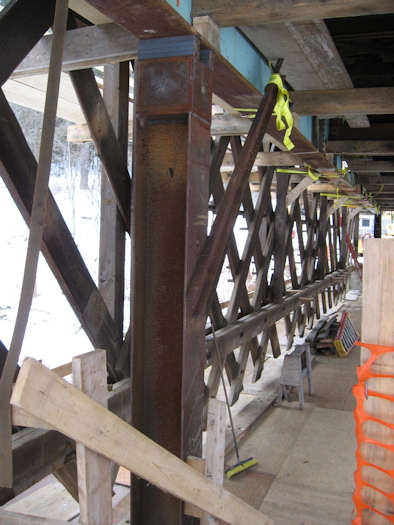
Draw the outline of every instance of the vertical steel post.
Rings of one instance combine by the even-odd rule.
[[[205,361],[204,316],[192,316],[187,286],[206,236],[209,188],[211,97],[212,92],[211,55],[200,52],[198,39],[193,36],[140,41],[136,85],[136,107],[134,132],[132,237],[134,242],[134,270],[132,278],[132,343],[131,366],[132,388],[132,423],[156,442],[182,458],[190,455],[201,456],[202,420],[204,400],[203,374]],[[184,522],[182,502],[141,480],[133,479],[132,522],[136,525],[174,525]]]

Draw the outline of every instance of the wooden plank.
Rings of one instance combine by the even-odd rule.
[[[125,29],[116,24],[102,24],[97,26],[83,27],[67,31],[66,35],[62,68],[63,72],[79,69],[90,68],[100,65],[131,60],[136,58],[138,47],[138,39]],[[50,47],[52,40],[52,35],[47,35],[42,38],[13,72],[11,78],[18,78],[30,75],[43,74],[48,73]]]
[[[76,446],[78,481],[80,512],[80,522],[87,525],[112,525],[112,498],[111,461],[87,447],[77,441]],[[73,375],[73,384],[83,392],[106,409],[108,405],[106,359],[106,352],[102,350],[98,350],[72,358]]]
[[[223,356],[227,355],[236,348],[245,343],[256,336],[302,304],[306,303],[321,290],[339,281],[343,281],[347,280],[350,270],[341,270],[327,275],[324,279],[305,286],[298,291],[285,298],[283,302],[279,304],[268,304],[259,309],[259,310],[241,318],[216,331],[216,339]],[[214,351],[212,336],[207,336],[206,341],[209,355],[214,356]],[[211,360],[207,362],[210,364]]]
[[[37,417],[41,418],[72,438],[121,465],[151,483],[181,499],[194,504],[209,513],[227,522],[242,525],[250,525],[251,523],[272,524],[270,519],[241,500],[208,480],[181,460],[114,415],[74,387],[68,384],[38,362],[32,359],[26,359],[22,367],[12,397],[12,403],[23,408]],[[73,414],[74,424],[70,425],[69,414]]]
[[[35,516],[24,514],[17,512],[13,512],[5,510],[0,508],[0,522],[6,525],[66,525],[69,521],[63,521],[55,519],[48,518]]]
[[[384,160],[385,161],[380,161],[365,159],[350,158],[348,162],[350,168],[354,171],[358,173],[366,173],[370,172],[377,173],[394,173],[394,161]]]
[[[8,403],[11,386],[15,375],[27,325],[33,297],[39,255],[44,232],[48,197],[48,187],[50,172],[55,128],[63,49],[68,11],[68,0],[57,0],[56,5],[54,24],[54,37],[51,51],[48,81],[37,170],[27,251],[22,286],[15,324],[8,354],[2,372],[0,383],[0,416],[2,421],[0,437],[0,456],[2,467],[0,475],[0,485],[4,487],[12,487],[13,476],[12,468],[11,413]]]
[[[329,117],[346,115],[347,113],[355,115],[376,114],[390,114],[394,113],[394,87],[377,87],[375,88],[332,89],[299,91],[295,91],[291,93],[291,98],[294,104],[294,110],[301,115],[317,115],[321,117]]]
[[[192,16],[210,15],[219,26],[257,25],[273,23],[283,23],[304,20],[356,16],[391,13],[393,9],[390,0],[384,0],[377,3],[370,0],[348,0],[345,4],[337,0],[327,0],[323,3],[315,0],[297,1],[290,3],[285,0],[280,0],[272,4],[266,1],[257,3],[252,0],[193,0]]]
[[[61,288],[92,343],[96,347],[106,348],[115,354],[120,342],[117,338],[114,323],[102,299],[52,195],[49,195],[46,226],[44,231],[42,251]],[[0,111],[2,122],[0,129],[0,173],[10,193],[17,205],[26,223],[30,224],[30,219],[37,166],[35,158],[28,145],[18,122],[4,96],[0,90]],[[114,357],[109,355],[108,359],[111,368]]]
[[[92,70],[87,69],[70,72],[70,77],[76,92],[87,122],[99,156],[102,162],[114,192],[120,213],[123,219],[126,231],[130,230],[131,181],[121,148],[117,139],[110,119]]]
[[[364,244],[363,287],[362,305],[361,340],[367,343],[379,344],[389,346],[394,346],[394,325],[392,321],[392,315],[394,311],[394,281],[392,277],[393,272],[394,248],[394,239],[367,239]],[[393,458],[391,451],[386,448],[363,444],[361,449],[362,457],[368,462],[391,470]],[[369,416],[373,416],[392,424],[392,412],[391,403],[381,398],[369,396],[363,405]],[[362,493],[364,501],[390,516],[394,513],[394,505],[390,500],[377,492],[366,488]],[[375,468],[364,469],[362,473],[364,480],[381,490],[390,493],[394,491],[394,480],[387,476],[383,477]],[[368,422],[363,425],[365,436],[383,443],[391,443],[394,436],[394,431],[382,425],[376,425]],[[373,378],[368,380],[368,389],[386,395],[394,395],[394,378]],[[372,366],[372,372],[394,376],[394,352],[382,355]],[[363,524],[370,525],[377,523],[377,516],[373,513],[363,514]],[[362,348],[361,357],[361,363],[365,362],[369,356],[369,351]]]
[[[323,20],[314,19],[314,20],[292,23],[287,23],[286,26],[290,34],[295,40],[305,57],[307,63],[312,65],[316,78],[320,79],[321,87],[327,89],[331,94],[331,90],[346,88],[353,88],[353,83],[346,69],[325,23]],[[369,121],[365,114],[357,116],[347,116],[345,107],[340,115],[344,115],[350,127],[369,127]],[[305,108],[302,104],[302,95],[298,103],[295,107],[295,111],[300,115],[304,115]],[[293,102],[297,99],[299,91],[291,94]],[[319,109],[313,108],[313,115],[319,114],[315,112],[320,110],[320,104]],[[306,105],[310,109],[308,105],[309,99],[306,99]]]
[[[3,85],[3,89],[8,101],[26,107],[42,112],[45,104],[45,95],[47,79],[47,75],[36,75],[17,79],[10,79]],[[67,73],[62,73],[61,80],[57,116],[71,122],[80,123],[85,121],[84,116],[72,87],[71,82]],[[69,90],[72,90],[71,97]]]
[[[380,141],[367,141],[348,140],[344,141],[327,141],[327,152],[346,155],[356,155],[360,156],[365,155],[382,156],[389,155],[394,155],[394,140]]]
[[[2,65],[0,75],[0,87],[8,79],[14,69],[29,52],[36,43],[47,30],[53,22],[54,10],[54,2],[47,0],[38,0],[34,3],[28,0],[18,0],[11,3],[0,12],[0,60]]]
[[[205,461],[203,458],[188,456],[186,459],[186,463],[193,468],[199,472],[204,475],[205,473]],[[185,501],[184,508],[184,514],[190,516],[201,519],[202,514],[201,510],[197,507]]]
[[[283,151],[277,151],[273,152],[258,152],[255,160],[254,167],[284,166],[288,166],[303,165],[303,160],[300,155],[294,154],[287,152]],[[225,154],[223,162],[222,167],[234,168],[234,160],[232,156],[231,152]],[[217,121],[217,117],[213,117],[212,126],[215,126],[215,122]]]
[[[275,103],[277,88],[270,84],[266,87],[266,93],[241,152],[232,177],[228,185],[220,210],[220,214],[217,215],[210,234],[201,252],[196,266],[197,270],[190,281],[189,286],[191,293],[195,298],[193,306],[195,313],[205,311],[207,307],[207,302],[216,286],[220,271],[225,249],[237,215],[248,180],[249,175],[259,148]]]
[[[289,191],[286,197],[286,205],[289,206],[302,194],[302,192],[313,185],[314,181],[308,176],[304,176],[304,178],[294,187]]]
[[[223,487],[224,473],[225,445],[226,415],[226,403],[211,397],[208,403],[207,425],[206,436],[206,446],[205,473],[206,477],[219,487]],[[203,513],[201,520],[201,525],[221,525],[222,521],[216,520],[211,514]]]
[[[101,179],[100,241],[99,250],[99,290],[117,327],[119,339],[123,339],[124,282],[125,272],[124,266],[125,248],[125,230],[121,215],[118,209],[115,196],[105,169],[103,169]],[[128,61],[120,64],[108,65],[104,66],[104,78],[103,99],[108,111],[119,144],[123,162],[127,166],[128,150],[128,119],[129,77],[129,66]],[[127,376],[130,370],[123,370],[123,375]]]

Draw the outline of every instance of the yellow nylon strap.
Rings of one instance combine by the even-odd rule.
[[[268,84],[274,84],[277,86],[278,90],[275,107],[273,113],[276,117],[276,127],[278,131],[286,130],[284,137],[283,142],[287,149],[291,150],[295,147],[290,138],[294,122],[290,109],[289,102],[290,104],[290,99],[288,91],[284,88],[282,80],[278,73],[273,73],[270,78]],[[254,108],[233,108],[237,111],[256,113],[258,109]],[[254,118],[253,114],[248,116],[248,118]],[[282,120],[286,120],[286,123]]]
[[[301,174],[308,175],[311,179],[315,181],[319,180],[320,175],[317,171],[313,170],[309,167],[307,167],[307,170],[293,169],[286,169],[280,168],[276,169],[276,172],[283,173],[297,174]]]
[[[284,88],[282,80],[278,73],[273,73],[268,83],[276,85],[278,89],[276,103],[273,114],[276,116],[276,126],[278,131],[286,130],[283,143],[288,148],[286,149],[291,150],[295,147],[290,137],[294,123],[289,104],[290,100],[288,91]]]

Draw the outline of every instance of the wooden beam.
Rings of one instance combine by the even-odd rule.
[[[52,157],[60,79],[62,58],[68,12],[68,0],[56,0],[55,16],[53,29],[54,33],[53,43],[51,47],[50,62],[40,145],[31,216],[27,250],[22,285],[15,323],[9,350],[2,372],[0,382],[0,417],[3,422],[0,429],[0,457],[2,468],[0,474],[0,485],[4,487],[12,487],[13,478],[12,467],[12,439],[11,412],[9,406],[9,397],[12,384],[18,365],[18,361],[22,347],[28,321],[33,298],[39,257],[41,249],[47,214],[48,188]]]
[[[217,487],[223,487],[224,473],[225,445],[226,415],[226,403],[215,398],[211,398],[208,403],[207,419],[206,442],[205,474],[207,478],[211,480]],[[224,525],[222,521],[217,520],[211,515],[203,512],[201,520],[201,525]]]
[[[258,152],[255,160],[254,167],[285,166],[294,166],[304,164],[301,157],[288,152]],[[221,168],[234,168],[234,160],[231,152],[225,153],[225,156]]]
[[[286,0],[280,0],[273,4],[266,0],[257,3],[253,0],[193,0],[192,16],[210,15],[219,26],[232,26],[247,25],[251,26],[274,23],[284,23],[297,21],[330,18],[392,13],[393,9],[391,0],[384,0],[377,3],[370,0],[350,0],[345,3],[337,0],[328,0],[323,3],[315,0],[293,1],[289,4]]]
[[[41,418],[61,432],[119,464],[149,482],[183,500],[196,505],[205,511],[229,523],[236,523],[240,525],[249,525],[254,522],[263,525],[272,525],[272,521],[240,499],[214,484],[178,458],[114,415],[74,387],[64,381],[33,359],[26,359],[22,367],[12,397],[12,403],[23,408],[37,417]],[[69,414],[73,414],[74,424],[70,425]]]
[[[0,85],[1,87],[15,68],[29,52],[36,43],[47,30],[53,22],[54,10],[54,3],[50,0],[37,0],[35,3],[28,0],[18,0],[11,3],[0,12],[0,38],[1,60]]]
[[[103,164],[110,182],[117,202],[118,208],[123,220],[126,231],[130,231],[131,180],[121,148],[117,139],[109,116],[100,92],[92,70],[86,69],[69,72],[71,79],[95,144],[97,152]]]
[[[123,339],[124,295],[124,284],[125,230],[124,225],[109,178],[104,168],[101,177],[101,203],[100,224],[99,273],[98,286],[109,311],[116,324],[120,339]],[[103,97],[119,144],[123,162],[127,166],[128,152],[128,124],[129,116],[128,112],[129,84],[129,65],[127,61],[120,64],[109,64],[104,67],[104,76]],[[124,370],[123,375],[128,375],[129,370]]]
[[[286,205],[289,206],[301,195],[304,190],[311,187],[314,183],[313,179],[312,179],[308,176],[304,176],[302,180],[293,188],[289,191],[286,197]]]
[[[199,257],[195,272],[189,283],[190,296],[194,298],[193,305],[194,313],[206,311],[212,293],[216,286],[225,253],[225,249],[233,227],[248,181],[249,175],[266,129],[275,104],[277,90],[273,84],[268,84],[265,91],[265,96],[261,104],[245,143],[241,151],[232,177],[229,183],[220,208],[221,213],[217,215],[211,230],[211,234],[207,239]]]
[[[138,39],[121,26],[111,23],[74,29],[67,31],[64,52],[62,68],[63,72],[79,69],[90,68],[101,65],[131,60],[137,57]],[[11,78],[17,78],[39,74],[44,74],[48,73],[50,48],[53,38],[51,34],[42,38],[13,72]]]
[[[294,104],[294,110],[301,115],[316,115],[322,117],[328,117],[339,116],[349,114],[355,115],[376,114],[394,114],[394,87],[378,87],[376,88],[331,89],[321,90],[297,91],[291,92],[290,96]]]
[[[51,193],[48,200],[47,219],[47,225],[44,231],[42,251],[59,284],[85,331],[95,347],[105,348],[115,353],[120,345],[114,323],[81,256],[69,230],[66,225]],[[0,113],[3,123],[0,129],[0,173],[6,185],[17,205],[25,221],[29,224],[32,204],[37,163],[28,145],[17,120],[4,96],[0,90]],[[111,358],[110,354],[107,359],[114,360],[115,355]]]
[[[366,173],[370,172],[381,173],[394,173],[394,161],[379,161],[358,159],[354,159],[350,158],[348,162],[349,167],[354,171],[358,173]]]
[[[392,262],[394,258],[394,239],[366,239],[364,246],[364,253],[361,340],[367,343],[394,346],[394,325],[392,321],[392,313],[394,309],[394,281],[392,277]],[[363,459],[373,464],[378,465],[390,470],[392,463],[392,452],[385,448],[368,445],[364,442],[361,446],[361,452]],[[371,395],[364,403],[364,407],[369,416],[378,418],[391,423],[391,402]],[[394,513],[394,505],[390,500],[376,491],[364,488],[362,494],[365,502],[390,516]],[[385,480],[379,471],[373,468],[363,468],[362,475],[364,480],[387,493],[392,493],[394,489],[394,480],[385,475]],[[393,431],[380,424],[376,425],[368,421],[363,426],[364,437],[383,443],[391,442]],[[385,395],[394,395],[394,381],[393,377],[383,378],[376,377],[368,380],[367,389]],[[393,352],[380,356],[373,366],[373,372],[390,376],[394,375]],[[369,525],[376,522],[376,513],[363,514],[363,523]],[[369,351],[362,347],[361,356],[361,364],[365,363],[370,355]]]
[[[344,141],[327,141],[327,152],[345,155],[355,155],[360,156],[364,155],[381,156],[387,156],[394,155],[394,140],[380,141],[367,141],[348,140]]]
[[[70,522],[60,520],[42,517],[29,515],[15,512],[11,512],[4,509],[0,509],[0,523],[3,523],[5,525],[66,525]]]
[[[378,185],[382,185],[380,184],[387,185],[393,185],[394,183],[394,175],[392,176],[387,175],[383,176],[376,174],[375,176],[369,175],[358,175],[358,182],[364,185],[370,185],[368,184]]]
[[[310,21],[287,23],[286,26],[290,34],[295,40],[305,57],[305,61],[312,66],[316,78],[320,80],[320,86],[328,90],[333,90],[345,88],[353,88],[353,83],[346,69],[325,23],[323,20],[314,19]],[[347,115],[345,108],[341,114],[344,115],[350,127],[360,128],[361,127],[369,127],[369,121],[365,114],[357,116],[351,115]],[[306,114],[299,111],[302,107],[302,97],[300,103],[295,107],[295,111],[299,114]],[[297,90],[292,97],[293,102],[296,100]],[[320,105],[318,110],[314,108],[315,112],[320,110]],[[308,104],[308,98],[305,102]]]
[[[80,513],[80,522],[89,525],[112,525],[112,497],[111,462],[106,458],[80,443],[76,441],[76,448]],[[105,350],[97,350],[73,358],[72,365],[73,384],[92,399],[104,407],[108,407],[106,355]]]
[[[219,346],[224,356],[262,332],[289,313],[293,311],[300,305],[309,301],[310,298],[315,296],[318,292],[339,281],[343,281],[347,279],[352,269],[347,270],[340,270],[327,275],[324,279],[305,286],[305,287],[285,298],[283,302],[279,304],[269,304],[254,312],[216,331],[216,338]],[[210,357],[208,362],[212,364],[212,356],[214,356],[213,340],[212,336],[207,336],[207,349]]]

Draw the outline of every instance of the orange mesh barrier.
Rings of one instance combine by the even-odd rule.
[[[383,495],[394,503],[394,493],[388,493],[379,489],[366,481],[362,477],[362,467],[372,467],[394,478],[394,469],[387,470],[371,463],[365,460],[361,454],[361,443],[369,443],[388,450],[394,453],[394,445],[385,444],[370,438],[366,437],[362,430],[363,424],[367,421],[374,421],[387,427],[394,430],[394,425],[369,415],[364,410],[364,401],[368,396],[382,398],[394,402],[394,396],[387,395],[367,389],[367,381],[371,378],[394,378],[394,375],[387,375],[372,373],[371,366],[376,359],[380,356],[387,353],[394,352],[394,347],[389,347],[375,344],[355,343],[358,345],[367,348],[370,352],[370,356],[366,363],[357,367],[358,384],[352,387],[352,392],[356,399],[357,405],[354,413],[356,426],[357,448],[356,453],[357,467],[354,475],[355,481],[355,491],[353,497],[355,508],[356,517],[352,520],[352,525],[362,525],[362,514],[364,509],[368,509],[378,514],[387,519],[389,523],[394,523],[394,516],[388,516],[370,505],[364,502],[361,496],[362,487],[369,487]]]

